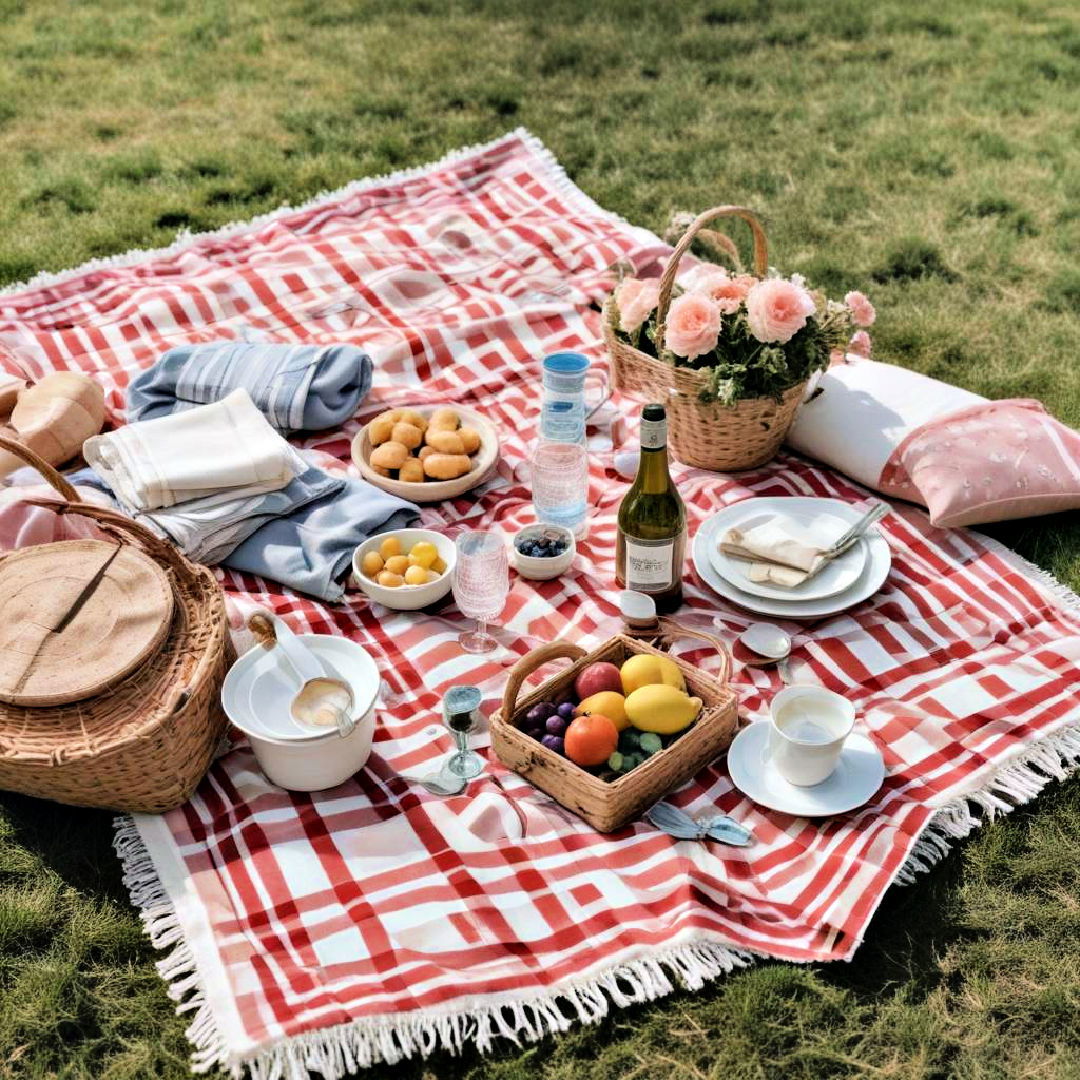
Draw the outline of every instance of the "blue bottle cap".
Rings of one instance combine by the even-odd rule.
[[[589,358],[580,352],[572,351],[563,351],[546,355],[543,361],[543,367],[549,371],[565,374],[576,374],[581,373],[588,369],[590,365]]]

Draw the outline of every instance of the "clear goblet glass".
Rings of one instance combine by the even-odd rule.
[[[477,619],[477,630],[462,633],[458,640],[463,649],[470,653],[487,653],[497,648],[497,642],[487,630],[487,624],[497,618],[502,611],[509,591],[509,577],[506,545],[501,535],[487,532],[467,531],[456,539],[457,560],[454,572],[453,594],[458,607],[466,617]]]

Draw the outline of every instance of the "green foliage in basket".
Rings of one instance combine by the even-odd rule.
[[[779,400],[785,392],[828,365],[831,352],[847,350],[869,356],[870,340],[865,330],[876,317],[872,303],[860,292],[848,292],[842,303],[828,299],[821,291],[811,290],[799,273],[786,278],[773,274],[763,278],[701,262],[673,288],[662,341],[658,343],[659,281],[624,277],[615,290],[607,313],[617,337],[643,352],[678,366],[704,370],[709,378],[700,400],[730,406],[741,400],[769,397]]]

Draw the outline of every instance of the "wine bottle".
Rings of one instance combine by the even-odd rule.
[[[652,595],[659,613],[668,613],[678,608],[682,600],[682,579],[687,530],[685,507],[669,474],[667,447],[667,420],[664,406],[650,403],[643,408],[640,433],[641,451],[636,477],[619,508],[616,555],[616,575],[620,587]]]

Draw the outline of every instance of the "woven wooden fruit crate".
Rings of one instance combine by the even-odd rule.
[[[703,709],[694,724],[669,746],[652,756],[630,772],[611,783],[564,758],[521,731],[517,724],[532,705],[555,698],[568,690],[584,666],[604,660],[619,665],[635,652],[667,655],[662,649],[625,635],[615,636],[590,653],[569,642],[557,641],[535,649],[519,661],[511,671],[501,707],[490,719],[492,746],[501,761],[601,832],[612,832],[639,816],[672,789],[679,787],[726,750],[734,736],[738,721],[736,697],[727,682],[730,672],[730,659],[723,645],[711,636],[677,628],[681,633],[702,638],[717,646],[724,663],[719,679],[676,657],[669,657],[681,668],[689,692],[703,701]],[[525,696],[518,697],[525,679],[541,666],[556,658],[571,658],[575,663]]]
[[[719,471],[748,469],[767,462],[777,453],[794,419],[807,385],[805,380],[787,390],[779,401],[769,398],[744,399],[730,406],[702,402],[699,397],[709,384],[707,371],[679,366],[643,352],[617,336],[613,296],[605,304],[603,323],[604,340],[612,362],[613,384],[618,391],[664,404],[669,418],[669,442],[675,459],[692,466]],[[738,217],[750,224],[754,241],[754,270],[762,278],[768,271],[767,241],[758,217],[746,207],[727,206],[714,208],[699,215],[688,228],[671,254],[659,283],[657,342],[658,352],[663,353],[666,319],[680,262],[694,238],[708,222],[718,217]]]

